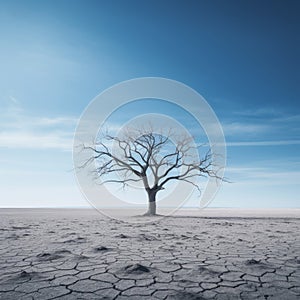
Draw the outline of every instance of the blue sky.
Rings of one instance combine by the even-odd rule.
[[[223,127],[228,146],[226,176],[234,183],[224,184],[211,206],[260,207],[300,207],[300,149],[299,22],[299,1],[138,1],[0,1],[0,34],[1,38],[0,57],[0,183],[1,189],[0,206],[83,206],[88,204],[77,188],[72,169],[72,139],[77,121],[86,105],[99,93],[114,84],[132,78],[150,76],[164,77],[180,81],[197,90],[208,102],[216,113]]]

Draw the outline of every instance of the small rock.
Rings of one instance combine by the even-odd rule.
[[[24,278],[30,277],[30,273],[29,273],[24,270],[22,270],[19,276],[19,277]]]
[[[119,235],[114,236],[120,238],[124,239],[125,238],[130,238],[128,236],[123,234],[119,234]]]
[[[107,247],[103,246],[98,246],[100,247],[96,247],[95,250],[98,251],[106,251],[109,249]]]
[[[138,264],[133,264],[135,265],[129,265],[125,267],[126,272],[129,273],[138,273],[136,274],[143,273],[147,273],[151,271],[146,267],[142,265]]]
[[[248,265],[253,265],[261,263],[259,261],[254,259],[249,259],[251,260],[247,260],[246,263]]]

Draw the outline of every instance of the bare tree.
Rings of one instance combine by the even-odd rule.
[[[129,132],[121,138],[107,134],[103,135],[93,146],[84,146],[84,150],[91,150],[93,154],[90,158],[82,167],[92,162],[96,164],[95,174],[97,178],[101,178],[101,183],[120,183],[126,186],[130,182],[141,182],[148,196],[148,210],[146,215],[156,215],[156,198],[159,191],[165,189],[169,182],[178,180],[187,182],[193,185],[200,191],[200,187],[195,180],[200,177],[214,177],[218,180],[222,180],[214,169],[212,155],[209,150],[201,157],[199,157],[200,153],[198,148],[194,143],[193,139],[187,136],[177,136],[169,130],[167,134],[159,133],[155,133],[150,130],[141,129],[138,133],[133,134]],[[109,146],[114,145],[113,149]]]

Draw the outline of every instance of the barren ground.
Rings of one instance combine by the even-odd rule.
[[[148,224],[131,224],[105,218],[93,210],[24,210],[2,209],[0,213],[0,299],[118,299],[300,299],[300,219],[292,214],[287,217],[279,215],[256,218],[254,213],[240,217],[228,215],[222,211],[202,217],[192,216],[178,216],[159,219],[154,217]]]

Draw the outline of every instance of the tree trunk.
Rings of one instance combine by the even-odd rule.
[[[146,214],[147,215],[156,215],[156,195],[157,191],[153,191],[153,190],[148,192],[148,210]]]
[[[147,215],[156,215],[156,203],[155,201],[151,201],[151,203],[149,200],[148,206],[148,210],[146,214]]]

